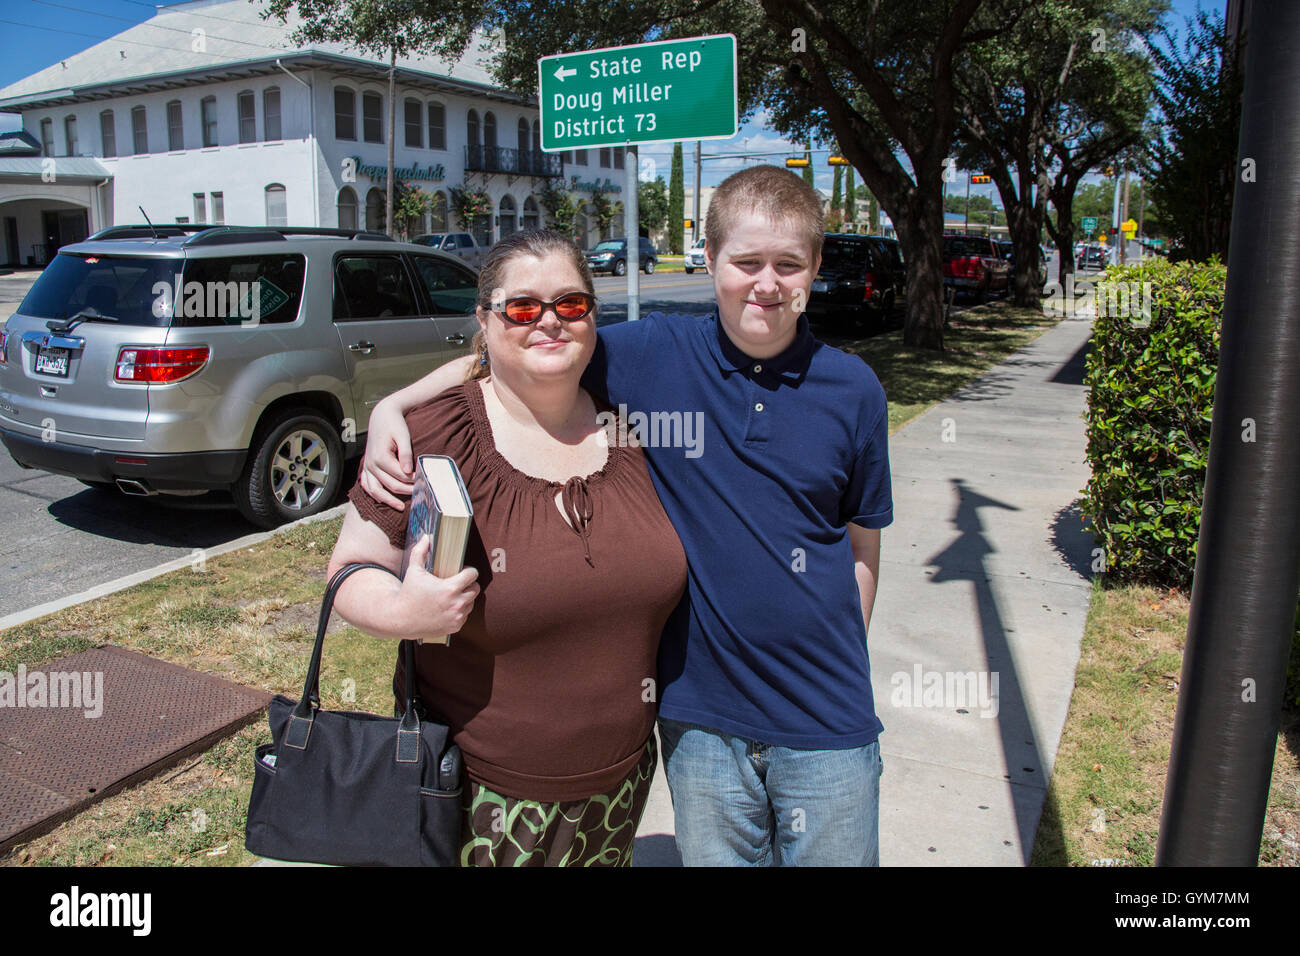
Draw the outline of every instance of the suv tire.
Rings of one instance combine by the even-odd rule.
[[[256,525],[268,529],[323,511],[331,505],[341,486],[344,466],[342,444],[336,429],[316,411],[304,408],[292,408],[278,412],[257,428],[243,474],[231,490],[236,504],[242,515]]]
[[[655,267],[655,261],[652,259],[648,259],[646,263],[644,272],[648,275],[653,274]]]
[[[617,260],[613,265],[612,271],[614,276],[622,276],[626,275],[627,266],[625,260]]]
[[[685,273],[689,275],[695,271],[694,268],[695,267],[687,266],[684,269]]]

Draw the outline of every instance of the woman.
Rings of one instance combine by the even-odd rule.
[[[376,636],[403,639],[453,634],[449,645],[423,644],[416,649],[417,689],[431,717],[448,723],[464,757],[468,779],[464,796],[461,865],[627,865],[657,759],[654,742],[656,656],[660,632],[686,584],[686,557],[654,491],[641,450],[597,423],[601,407],[578,384],[596,345],[594,286],[581,249],[560,234],[548,230],[516,233],[492,247],[479,276],[476,347],[480,360],[468,381],[407,414],[414,454],[447,454],[457,461],[472,501],[475,518],[463,572],[443,580],[422,571],[423,543],[402,581],[374,569],[353,574],[338,593],[336,608],[352,624]],[[373,561],[398,571],[405,542],[406,515],[377,501],[356,485],[328,573],[349,562]],[[403,700],[406,679],[399,654],[394,693]]]

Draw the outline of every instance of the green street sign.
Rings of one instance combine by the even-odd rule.
[[[544,57],[538,61],[542,151],[555,152],[572,149],[685,140],[731,138],[738,130],[735,36],[728,34],[656,42]]]
[[[1082,217],[1082,232],[1087,235],[1094,233],[1097,227],[1097,217]]]

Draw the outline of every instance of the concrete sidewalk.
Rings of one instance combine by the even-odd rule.
[[[1075,501],[1090,476],[1085,457],[1083,363],[1091,318],[1062,322],[890,438],[895,522],[883,531],[880,582],[869,635],[875,705],[885,727],[880,825],[882,866],[1024,865],[1030,856],[1071,695],[1089,601],[1093,538],[1083,530]],[[669,865],[680,862],[674,846],[671,803],[660,767],[638,836],[636,865]]]

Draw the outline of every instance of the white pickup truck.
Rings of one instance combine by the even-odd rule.
[[[411,241],[458,257],[475,268],[480,268],[487,250],[478,244],[472,234],[465,232],[439,233],[416,236]]]

